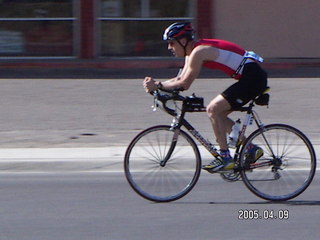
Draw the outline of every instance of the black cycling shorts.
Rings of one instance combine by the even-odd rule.
[[[262,93],[267,87],[267,73],[262,69],[258,63],[252,62],[244,65],[241,78],[240,77],[239,81],[232,85],[223,92],[222,95],[229,103],[232,109],[240,107],[244,105],[254,98]]]

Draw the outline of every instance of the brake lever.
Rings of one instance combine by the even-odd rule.
[[[154,98],[154,102],[152,106],[151,106],[154,113],[157,109],[158,105],[157,101],[157,97],[155,95]]]

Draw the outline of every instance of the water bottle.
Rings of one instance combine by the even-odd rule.
[[[228,146],[231,148],[235,148],[237,143],[240,131],[241,122],[239,118],[234,124],[232,128],[231,132],[228,137]]]

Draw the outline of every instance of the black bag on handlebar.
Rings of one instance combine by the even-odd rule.
[[[200,111],[204,109],[204,99],[201,97],[197,97],[193,95],[191,96],[186,97],[185,103],[186,109],[187,112]]]

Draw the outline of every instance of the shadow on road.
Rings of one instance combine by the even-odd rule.
[[[275,201],[253,202],[240,202],[242,201],[236,202],[221,201],[213,202],[178,202],[172,202],[168,204],[184,204],[189,205],[187,204],[194,205],[202,204],[207,205],[205,204],[212,205],[242,205],[246,204],[251,205],[268,205],[272,204],[279,205],[300,206],[320,206],[320,201],[316,201],[310,200],[311,201],[306,200],[298,201],[300,200],[294,201],[296,200],[293,200],[289,201],[278,201],[280,202]]]

